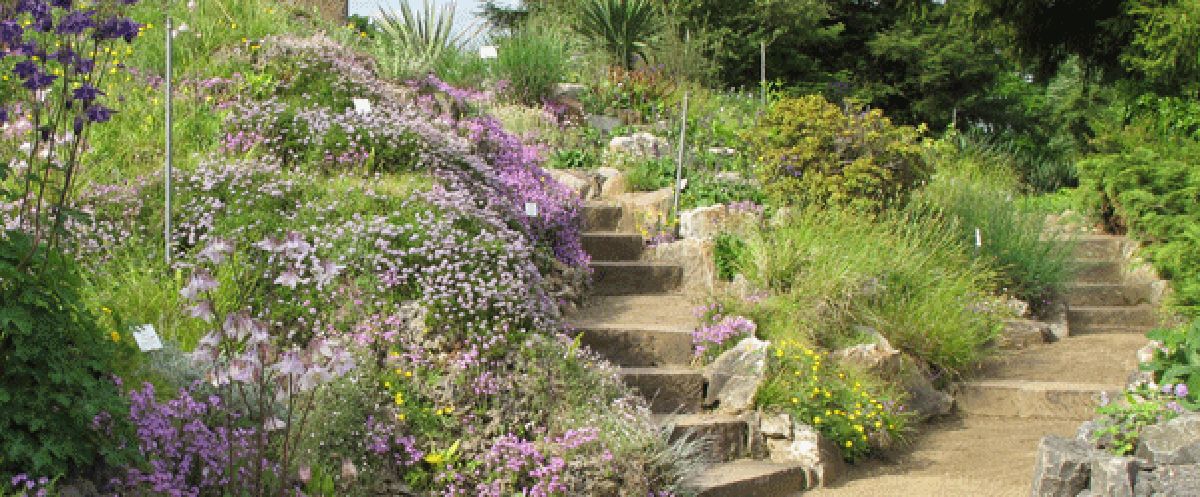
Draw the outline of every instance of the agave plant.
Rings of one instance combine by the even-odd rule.
[[[653,0],[584,0],[581,5],[573,27],[579,34],[601,45],[627,69],[633,69],[635,56],[646,59],[647,49],[658,33],[661,15]]]
[[[436,10],[430,0],[423,0],[423,13],[414,12],[406,2],[400,3],[400,10],[389,13],[380,8],[380,36],[376,38],[376,45],[380,55],[379,60],[384,70],[396,77],[427,73],[446,55],[462,51],[483,26],[476,22],[456,35],[452,30],[456,5],[453,1]]]

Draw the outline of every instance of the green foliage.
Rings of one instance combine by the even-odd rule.
[[[1149,242],[1142,251],[1163,277],[1171,280],[1173,290],[1168,304],[1191,317],[1200,312],[1200,201],[1200,178],[1196,174],[1196,164],[1200,162],[1200,143],[1187,139],[1160,139],[1144,136],[1145,130],[1131,127],[1123,131],[1111,145],[1112,152],[1094,155],[1079,163],[1085,189],[1090,193],[1104,222],[1113,228],[1128,228],[1131,234]]]
[[[512,100],[529,105],[539,105],[553,94],[555,85],[563,80],[567,71],[568,56],[566,43],[552,32],[532,29],[522,29],[512,35],[498,39],[498,57],[491,63],[497,77],[507,81],[505,92]]]
[[[471,38],[479,31],[480,25],[454,34],[452,28],[455,10],[455,3],[444,4],[436,11],[432,2],[424,0],[422,13],[414,12],[406,2],[400,3],[399,13],[380,10],[381,17],[379,26],[380,36],[375,38],[377,59],[382,69],[394,79],[403,81],[412,77],[426,74],[448,54],[462,51]]]
[[[1200,59],[1196,55],[1200,49],[1200,0],[1149,1],[1145,0],[1136,0],[1128,3],[1128,11],[1137,21],[1130,48],[1121,58],[1132,69],[1139,71],[1149,83],[1158,87],[1195,96],[1200,87],[1196,82],[1200,76]]]
[[[713,254],[714,261],[717,271],[718,278],[727,281],[731,281],[737,272],[737,261],[741,259],[746,249],[746,242],[736,235],[728,233],[720,233],[714,237]]]
[[[660,158],[648,158],[639,160],[625,171],[633,191],[652,191],[674,185],[677,172],[677,164],[674,159],[667,157]],[[687,171],[684,171],[684,178],[687,178]]]
[[[1134,122],[1147,126],[1155,132],[1164,136],[1200,138],[1200,101],[1170,97],[1161,97],[1151,92],[1138,97],[1123,109],[1123,121],[1127,123]]]
[[[875,447],[904,443],[912,422],[911,411],[906,412],[898,397],[891,394],[864,375],[843,369],[828,357],[828,353],[819,351],[792,340],[787,340],[772,346],[768,364],[767,380],[756,395],[756,403],[768,409],[780,409],[791,414],[795,421],[811,425],[837,445],[844,459],[853,462],[868,456]]]
[[[939,216],[951,222],[949,236],[965,248],[975,246],[975,229],[979,229],[982,245],[979,249],[979,256],[990,262],[1000,276],[1000,283],[1006,292],[1030,303],[1037,311],[1056,295],[1070,275],[1070,249],[1060,241],[1043,239],[1042,235],[1046,230],[1045,217],[1024,207],[1018,200],[1017,185],[1010,162],[1003,154],[990,154],[985,150],[969,149],[938,157],[939,175],[915,194],[908,210]]]
[[[1147,339],[1161,341],[1163,346],[1155,349],[1153,359],[1138,366],[1140,370],[1153,372],[1155,382],[1162,385],[1186,384],[1186,395],[1182,395],[1178,400],[1179,404],[1190,410],[1200,409],[1200,404],[1197,400],[1200,396],[1200,320],[1195,320],[1189,325],[1173,329],[1157,329],[1147,333]]]
[[[779,204],[848,206],[866,211],[875,211],[904,204],[912,190],[929,177],[932,168],[925,160],[919,138],[925,129],[894,125],[878,110],[861,111],[849,107],[844,111],[816,94],[793,99],[785,99],[775,102],[748,134],[753,154],[759,157],[758,174],[768,195]]]
[[[549,158],[547,166],[560,169],[590,169],[594,167],[598,164],[599,160],[595,153],[588,150],[566,149],[560,149],[553,152]]]
[[[572,27],[578,33],[600,47],[618,62],[624,69],[633,70],[637,60],[647,61],[648,48],[658,35],[661,12],[653,0],[584,0],[578,7]]]
[[[1111,436],[1111,441],[1106,441],[1108,451],[1115,455],[1129,456],[1134,454],[1139,443],[1142,430],[1147,426],[1165,422],[1178,417],[1181,411],[1173,395],[1163,393],[1151,386],[1142,384],[1126,390],[1123,403],[1109,402],[1107,398],[1103,399],[1096,412],[1106,419],[1095,433],[1098,442]]]
[[[852,332],[855,326],[871,326],[892,344],[943,371],[958,371],[980,360],[983,345],[996,334],[998,317],[982,309],[988,294],[997,288],[995,271],[983,261],[976,261],[959,240],[953,239],[958,228],[938,217],[913,215],[884,217],[873,221],[845,211],[809,208],[776,215],[778,226],[745,236],[747,247],[737,265],[752,287],[774,295],[762,303],[762,315],[752,315],[741,309],[735,311],[754,318],[765,340],[797,340],[831,349],[858,343]]]
[[[36,245],[31,236],[19,230],[0,232],[0,406],[0,480],[6,481],[18,472],[48,477],[69,474],[101,464],[121,465],[133,461],[136,449],[123,443],[134,436],[128,420],[129,409],[110,373],[118,364],[131,360],[132,349],[120,340],[120,331],[104,332],[82,302],[76,290],[82,285],[81,273],[71,257]],[[101,419],[100,427],[92,424]]]

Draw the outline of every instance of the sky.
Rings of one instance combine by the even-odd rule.
[[[400,3],[406,0],[348,0],[349,14],[370,17],[376,16],[381,8],[388,11],[399,9]],[[466,29],[473,23],[477,22],[482,24],[483,20],[472,15],[481,8],[483,1],[479,0],[457,0],[456,4],[455,31]],[[418,13],[423,12],[424,7],[423,0],[407,0],[412,10]],[[495,0],[495,4],[510,7],[519,5],[519,0]],[[446,4],[452,3],[452,0],[431,0],[436,10]]]

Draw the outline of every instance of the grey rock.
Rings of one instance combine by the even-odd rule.
[[[790,440],[767,440],[771,461],[797,463],[804,467],[810,487],[817,486],[827,487],[841,480],[845,475],[847,468],[840,451],[834,443],[808,424],[795,424]]]
[[[1154,468],[1150,471],[1142,471],[1138,476],[1136,481],[1133,495],[1139,497],[1195,497],[1200,495],[1200,466],[1194,465],[1168,465]]]
[[[724,232],[739,234],[745,234],[755,227],[761,225],[762,217],[754,213],[729,209],[725,204],[714,204],[714,205],[685,210],[680,213],[680,235],[684,238],[709,238]]]
[[[618,171],[615,174],[605,177],[602,183],[599,195],[602,198],[612,198],[632,191],[632,186],[628,177],[624,172]]]
[[[873,330],[868,330],[867,334],[872,336],[874,343],[862,344],[835,351],[831,356],[833,359],[853,363],[865,369],[877,372],[886,377],[896,378],[907,394],[909,406],[917,415],[919,420],[923,421],[935,416],[948,414],[954,407],[954,396],[936,389],[918,362],[913,358],[894,349],[884,337]]]
[[[1097,453],[1088,443],[1057,435],[1049,435],[1040,440],[1035,466],[1030,497],[1072,497],[1077,495],[1087,487],[1090,479],[1091,461],[1095,458]]]
[[[1149,426],[1143,428],[1135,455],[1156,464],[1193,464],[1200,463],[1200,413],[1186,413],[1167,422]]]
[[[589,127],[599,130],[607,134],[611,133],[616,128],[622,125],[622,123],[620,119],[616,117],[599,115],[585,115],[585,121]]]
[[[706,394],[705,405],[718,404],[718,412],[727,413],[737,413],[750,408],[755,394],[765,378],[766,355],[770,342],[759,340],[751,336],[743,339],[736,345],[719,356],[705,371],[709,384]]]
[[[608,143],[608,150],[613,153],[644,157],[651,157],[658,158],[671,155],[671,148],[669,143],[665,138],[657,137],[647,132],[639,132],[627,137],[621,136],[615,137]]]
[[[763,416],[760,425],[760,430],[764,437],[774,439],[788,439],[792,434],[792,423],[791,416],[787,413],[779,413],[781,414]]]
[[[1081,424],[1076,433],[1075,439],[1091,444],[1093,448],[1101,450],[1106,449],[1113,441],[1113,435],[1108,433],[1101,436],[1098,432],[1103,428],[1110,425],[1110,421],[1104,417],[1098,417]]]
[[[1090,471],[1090,489],[1094,494],[1112,497],[1133,497],[1134,483],[1141,466],[1138,460],[1132,457],[1111,456],[1099,456],[1092,460]]]
[[[613,167],[603,166],[605,167],[599,167],[594,170],[594,173],[604,178],[606,181],[614,176],[618,174],[623,174],[621,170]]]
[[[567,98],[577,100],[580,96],[588,91],[588,86],[582,84],[572,83],[558,83],[555,87],[553,94],[556,98]]]

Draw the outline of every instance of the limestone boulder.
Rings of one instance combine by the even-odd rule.
[[[759,432],[765,437],[769,439],[786,439],[791,438],[793,426],[791,416],[787,413],[780,413],[772,415],[764,415],[761,419]]]
[[[1197,489],[1200,489],[1200,465],[1168,465],[1157,467],[1139,474],[1135,484],[1134,496],[1180,496],[1197,495]]]
[[[545,171],[555,180],[567,187],[578,195],[580,199],[587,200],[594,199],[599,195],[601,190],[599,181],[596,177],[584,171],[579,170],[546,168]]]
[[[754,228],[761,225],[762,219],[758,214],[744,211],[731,209],[722,203],[687,210],[680,212],[680,237],[685,238],[710,238],[722,232],[745,234]]]
[[[680,265],[683,269],[683,286],[681,290],[687,293],[705,293],[714,291],[717,283],[717,271],[714,260],[713,253],[715,242],[710,239],[687,239],[664,243],[660,243],[646,248],[642,253],[642,260],[649,262],[656,262]]]
[[[833,442],[824,436],[811,426],[806,424],[796,424],[789,439],[766,439],[771,460],[776,462],[797,463],[804,467],[810,487],[820,486],[825,487],[835,483],[843,478],[847,468],[840,451]]]
[[[893,348],[884,336],[867,328],[868,335],[873,336],[874,343],[856,345],[833,352],[831,358],[838,361],[847,361],[863,368],[897,380],[906,393],[909,408],[916,412],[919,420],[923,421],[935,416],[948,414],[953,409],[954,397],[935,388],[921,363],[916,359]]]
[[[607,148],[610,153],[639,157],[654,158],[669,157],[671,153],[671,148],[667,139],[645,132],[639,132],[629,136],[622,136],[614,137],[609,143]]]
[[[1117,497],[1133,497],[1135,481],[1141,468],[1140,461],[1132,457],[1105,455],[1099,455],[1091,460],[1089,491],[1095,495]]]
[[[622,123],[620,119],[616,117],[600,115],[585,115],[584,120],[589,127],[596,129],[607,135],[612,133],[614,129],[622,125]]]
[[[1186,413],[1167,422],[1149,426],[1143,428],[1135,455],[1156,464],[1200,464],[1200,413]]]
[[[716,405],[717,412],[736,414],[747,410],[751,407],[754,396],[765,378],[767,352],[771,342],[759,340],[751,336],[743,339],[735,346],[721,354],[713,363],[706,367],[704,373],[709,383],[704,404],[709,406]]]
[[[605,177],[600,189],[599,198],[610,199],[628,193],[632,192],[632,185],[627,175],[624,172],[618,171],[615,174]]]
[[[588,87],[586,85],[574,83],[557,83],[553,92],[553,96],[558,99],[568,98],[566,99],[578,100],[580,96],[581,96],[588,91]]]
[[[636,232],[643,228],[649,229],[661,226],[665,226],[668,221],[668,216],[673,206],[675,192],[673,187],[665,187],[661,189],[649,192],[633,192],[617,195],[612,200],[622,207],[622,218],[618,231]]]

